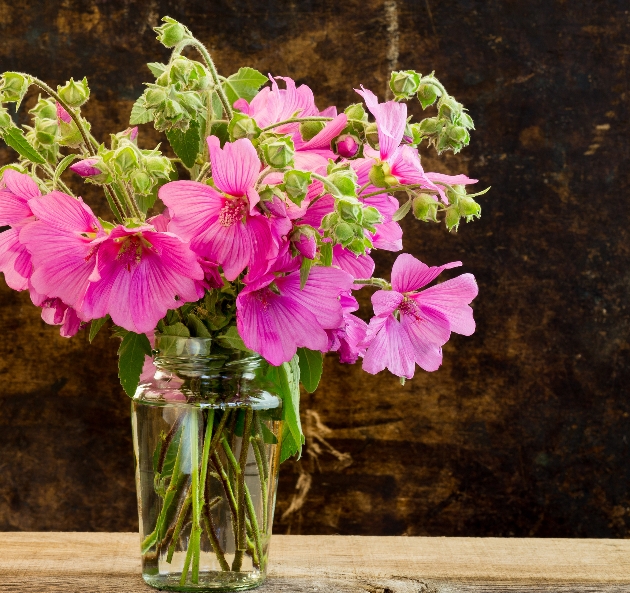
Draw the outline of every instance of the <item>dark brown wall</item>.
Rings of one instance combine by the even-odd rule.
[[[390,375],[372,377],[328,358],[321,389],[303,399],[303,418],[310,438],[304,460],[283,466],[276,531],[302,533],[627,537],[630,518],[628,437],[630,405],[627,385],[630,378],[628,300],[630,293],[628,99],[630,46],[628,1],[483,0],[215,1],[0,1],[0,69],[27,70],[55,84],[87,74],[94,93],[88,109],[97,137],[125,128],[131,104],[149,75],[143,63],[166,57],[150,29],[164,13],[184,21],[209,45],[224,75],[246,64],[311,85],[320,106],[357,100],[351,89],[362,83],[383,95],[390,67],[433,71],[469,109],[477,125],[470,148],[440,161],[427,153],[425,169],[474,175],[493,190],[481,198],[483,218],[450,236],[441,228],[405,221],[406,249],[432,265],[461,258],[480,283],[480,295],[474,305],[479,330],[470,338],[455,336],[445,348],[445,365],[435,374],[420,373],[403,388]],[[103,333],[90,348],[85,335],[66,341],[39,319],[26,294],[11,293],[0,280],[0,530],[134,530],[137,526],[127,398],[117,384],[115,343]],[[382,272],[393,262],[393,254],[379,255]],[[105,211],[98,194],[86,194],[98,210]],[[154,131],[141,131],[147,145],[156,140]],[[1,148],[0,161],[7,162],[13,155]]]

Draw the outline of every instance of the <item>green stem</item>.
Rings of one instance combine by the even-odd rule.
[[[208,162],[202,166],[195,180],[195,181],[200,182],[201,182],[204,176],[209,169],[210,167],[210,163]]]
[[[353,284],[376,286],[386,290],[391,290],[391,284],[384,279],[376,278],[369,278],[367,279],[355,279]]]
[[[268,511],[267,507],[268,503],[267,488],[267,480],[264,469],[263,462],[264,454],[261,454],[260,445],[257,439],[251,436],[250,439],[256,460],[261,486],[261,490],[263,497],[263,527],[266,531],[267,527],[268,516],[267,518]]]
[[[200,548],[201,524],[201,514],[203,497],[200,485],[199,464],[199,443],[198,414],[197,409],[193,409],[190,414],[189,427],[189,433],[191,457],[192,497],[192,525],[191,534],[189,540],[189,551],[192,547],[192,583],[197,585],[199,576]],[[186,574],[182,572],[182,577],[181,584],[184,584],[186,580]]]
[[[238,528],[238,542],[232,567],[232,571],[240,571],[242,563],[243,554],[247,551],[245,516],[245,475],[247,459],[249,448],[249,440],[248,435],[250,434],[253,415],[252,407],[248,407],[245,412],[245,416],[238,467],[237,473],[237,494]]]
[[[189,509],[192,501],[192,490],[189,488],[178,515],[176,521],[170,546],[169,547],[166,562],[171,564],[173,555],[185,521]]]
[[[262,569],[263,558],[262,543],[261,544],[260,532],[253,504],[249,490],[245,484],[244,489],[245,500],[253,534],[259,560]]]
[[[228,99],[222,87],[216,67],[206,47],[201,42],[194,38],[187,38],[183,40],[175,47],[171,56],[171,61],[181,53],[186,46],[194,46],[201,54],[210,72],[215,84],[215,89],[221,101],[228,120],[231,120],[233,116],[233,111]]]
[[[325,177],[321,175],[311,172],[311,177],[320,181],[327,187],[331,190],[333,197],[339,197],[339,189],[329,180]],[[384,192],[379,192],[382,193]]]
[[[376,191],[360,196],[363,199],[377,195],[381,195],[385,193],[401,191],[404,191],[412,189],[418,189],[422,188],[424,193],[433,193],[435,194],[440,193],[435,190],[427,188],[423,188],[420,184],[413,184],[411,185],[406,185],[392,186],[387,188],[383,188],[378,191]]]

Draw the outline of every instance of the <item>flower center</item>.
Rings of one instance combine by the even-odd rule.
[[[411,299],[407,297],[405,297],[399,307],[400,313],[411,316],[417,321],[423,321],[418,305]]]
[[[136,267],[140,262],[142,258],[143,249],[151,249],[152,245],[145,238],[138,234],[131,236],[118,238],[114,240],[120,243],[120,247],[116,259],[122,265],[129,271]]]
[[[245,201],[239,198],[226,200],[219,214],[219,222],[222,226],[227,227],[234,225],[241,220],[246,213],[247,209],[247,205]]]

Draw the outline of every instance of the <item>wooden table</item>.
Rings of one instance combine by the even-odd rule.
[[[622,593],[630,593],[630,540],[527,539],[395,537],[308,536],[275,536],[272,541],[269,579],[257,592],[262,593],[410,593],[503,592]],[[143,583],[140,573],[138,534],[130,533],[0,533],[0,593],[148,593],[152,590]]]

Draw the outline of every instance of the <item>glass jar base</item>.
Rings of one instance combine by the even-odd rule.
[[[221,592],[249,590],[260,586],[265,580],[265,574],[259,572],[207,571],[199,572],[199,582],[195,584],[189,582],[180,585],[181,574],[176,573],[164,574],[143,574],[144,581],[149,585],[157,589],[165,591],[188,592],[200,593],[205,592]]]

